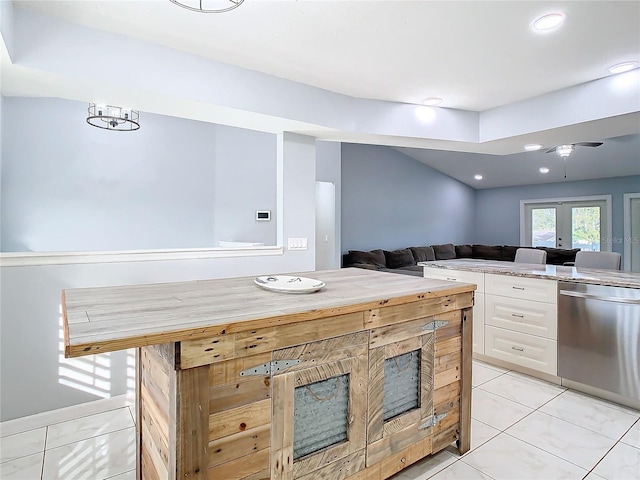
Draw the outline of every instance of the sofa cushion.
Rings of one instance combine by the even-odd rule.
[[[440,245],[432,245],[435,254],[436,260],[448,260],[456,258],[456,253],[455,248],[453,244],[442,244]]]
[[[471,258],[473,253],[471,245],[465,245],[467,244],[463,245],[456,245],[455,247],[455,251],[458,258]]]
[[[408,247],[411,251],[416,262],[421,262],[432,261],[436,260],[434,251],[431,246],[425,246],[423,247]]]
[[[525,247],[507,245],[503,245],[502,247],[501,254],[501,260],[505,261],[509,261],[513,262],[515,259],[515,257],[517,249],[522,248],[527,248]]]
[[[388,251],[384,250],[384,254],[386,259],[386,263],[387,267],[392,269],[395,268],[403,267],[417,264],[410,249],[406,248],[402,249],[392,251]]]
[[[541,249],[547,251],[547,259],[546,263],[554,265],[562,265],[566,262],[574,262],[576,254],[581,249],[567,249],[548,247],[536,247],[537,249]]]
[[[354,250],[350,250],[344,261],[344,267],[354,264],[371,264],[381,268],[386,267],[386,259],[383,250],[378,249],[367,252]]]
[[[503,247],[500,245],[491,246],[487,245],[472,245],[473,258],[481,259],[494,260],[502,260],[502,256],[501,252]]]

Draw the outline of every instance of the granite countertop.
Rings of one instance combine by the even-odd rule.
[[[445,260],[417,263],[419,265],[431,268],[457,270],[485,273],[502,274],[522,277],[539,278],[609,286],[636,288],[640,289],[640,273],[632,272],[572,267],[568,266],[546,265],[526,264],[502,261],[496,261],[476,259],[458,259],[454,260]]]

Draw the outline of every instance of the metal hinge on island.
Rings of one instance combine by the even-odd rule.
[[[447,416],[447,413],[444,413],[432,416],[426,421],[417,428],[420,430],[432,427],[438,424],[443,418]]]
[[[421,330],[435,330],[443,327],[449,324],[449,321],[445,321],[438,320],[428,323],[421,327]]]
[[[283,360],[273,361],[256,366],[240,372],[241,376],[257,375],[261,376],[264,375],[268,375],[270,376],[289,367],[299,364],[300,360],[294,359],[289,360]]]

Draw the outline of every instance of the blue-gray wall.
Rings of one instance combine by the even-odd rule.
[[[352,144],[342,144],[342,251],[382,248],[386,250],[443,243],[472,243],[474,239],[475,190],[464,184],[389,147]]]
[[[613,251],[623,253],[623,244],[614,240],[623,238],[623,194],[640,192],[640,176],[630,176],[591,180],[526,186],[508,187],[480,190],[476,191],[475,230],[475,242],[483,244],[520,244],[520,200],[601,195],[612,195],[612,219]]]
[[[261,241],[274,246],[276,239],[276,222],[255,222],[255,209],[271,209],[275,215],[276,187],[276,135],[166,116],[141,113],[141,129],[133,132],[114,132],[91,127],[86,122],[87,104],[63,99],[6,97],[2,101],[1,251],[74,251],[217,247],[216,226],[225,240]],[[233,232],[228,231],[229,222],[233,222]]]
[[[276,161],[277,135],[247,130],[216,124],[215,167],[215,183],[208,188],[214,195],[214,240],[216,247],[220,241],[263,242],[267,245],[275,245],[277,216],[276,205]],[[256,210],[269,210],[271,214],[271,221],[255,221]]]

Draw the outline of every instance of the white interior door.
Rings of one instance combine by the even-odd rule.
[[[335,229],[335,185],[330,182],[322,182],[316,181],[316,270],[320,270],[335,269],[341,266],[336,264],[335,257],[336,259],[335,251],[336,245],[335,238],[336,234]]]

